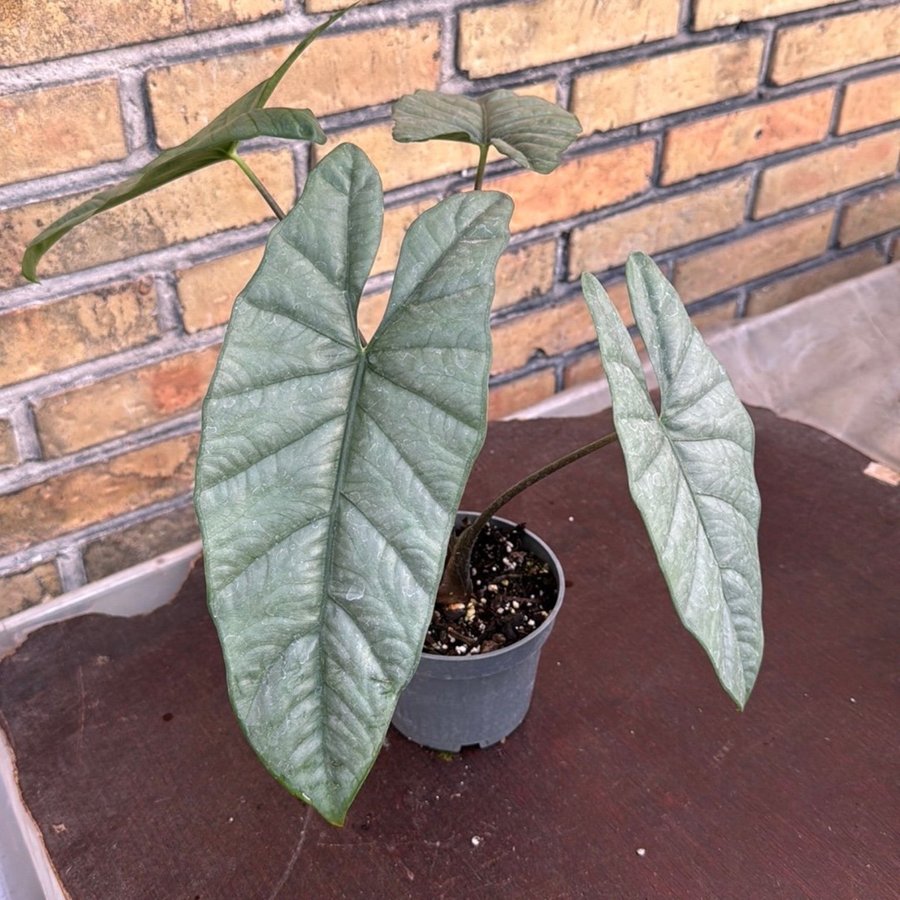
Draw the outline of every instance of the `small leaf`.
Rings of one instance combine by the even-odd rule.
[[[582,276],[583,291],[596,327],[602,359],[612,395],[615,426],[626,461],[630,491],[640,511],[679,616],[706,651],[724,688],[742,709],[752,690],[762,658],[761,582],[757,546],[760,501],[753,471],[754,434],[751,420],[735,394],[728,377],[693,326],[677,294],[652,261],[645,254],[632,254],[626,266],[626,279],[634,315],[660,385],[661,407],[658,415],[650,397],[634,345],[601,285],[589,272]]]
[[[246,93],[185,142],[161,153],[134,175],[98,193],[68,212],[45,228],[28,243],[22,262],[22,275],[30,281],[37,282],[37,265],[44,254],[71,229],[96,215],[193,172],[230,158],[239,142],[262,136],[286,139],[308,140],[323,144],[326,137],[309,109],[264,109],[264,105],[295,60],[320,34],[345,13],[345,9],[336,13],[306,36],[272,75]]]
[[[485,149],[490,145],[524,167],[546,175],[560,164],[562,154],[582,130],[576,117],[554,104],[537,97],[519,96],[509,90],[497,90],[477,99],[426,90],[418,90],[396,102],[393,108],[395,123],[393,135],[398,142],[414,142],[438,139],[468,142]]]
[[[358,302],[379,243],[383,213],[380,179],[362,150],[345,143],[313,169],[299,203],[271,233],[261,266],[238,298],[204,408],[195,498],[204,538],[209,604],[222,641],[232,704],[250,742],[278,781],[339,824],[377,755],[400,692],[417,666],[459,498],[485,433],[490,349],[489,319],[495,264],[507,241],[512,201],[494,191],[450,196],[414,222],[403,241],[388,309],[372,340],[363,348],[355,325]]]

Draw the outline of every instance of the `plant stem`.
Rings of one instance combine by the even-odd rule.
[[[233,150],[228,155],[241,169],[264,199],[279,220],[285,219],[285,214],[275,199],[259,179],[242,157]]]
[[[489,503],[478,517],[462,531],[452,544],[446,567],[450,582],[458,578],[458,585],[469,585],[469,561],[475,540],[483,527],[503,506],[524,490],[562,468],[600,449],[617,440],[617,435],[614,431],[551,462],[522,479],[502,493]]]
[[[478,191],[482,189],[483,180],[489,147],[486,143],[480,146],[480,155],[474,183],[474,190]]]

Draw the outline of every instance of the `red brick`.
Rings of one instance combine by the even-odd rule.
[[[753,214],[756,219],[785,209],[802,205],[861,184],[890,176],[896,171],[900,141],[900,130],[889,132],[806,155],[782,164],[768,168],[761,175]]]
[[[744,41],[733,41],[654,57],[611,68],[606,68],[577,77],[574,82],[572,110],[579,119],[585,132],[607,131],[705,105],[753,91],[757,86],[763,47],[762,37]]]
[[[218,345],[188,353],[101,380],[88,385],[43,398],[34,404],[36,425],[45,456],[54,457],[71,453],[199,409],[218,356]]]
[[[10,554],[36,544],[185,493],[191,489],[198,436],[190,435],[170,439],[50,478],[43,482],[0,497],[0,554]]]
[[[892,4],[885,7],[828,18],[824,17],[808,24],[782,28],[776,35],[769,75],[775,84],[781,85],[900,54],[900,6]]]
[[[826,89],[783,100],[760,104],[670,129],[664,141],[662,183],[669,184],[819,141],[827,134],[835,91]]]
[[[0,386],[20,382],[147,343],[158,337],[156,315],[156,297],[150,280],[135,283],[114,285],[105,289],[43,304],[10,311],[0,316]]]

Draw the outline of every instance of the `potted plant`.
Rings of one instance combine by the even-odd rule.
[[[472,549],[486,522],[507,500],[539,478],[617,439],[624,452],[632,495],[642,515],[679,615],[707,652],[725,689],[741,708],[751,692],[762,654],[761,595],[756,540],[759,500],[752,469],[753,428],[722,370],[693,328],[676,293],[647,256],[632,254],[625,270],[634,316],[660,384],[660,411],[651,400],[632,341],[601,286],[589,272],[581,279],[613,396],[615,431],[522,480],[451,538],[464,485],[485,436],[494,268],[509,236],[512,199],[480,188],[489,146],[536,171],[551,172],[580,129],[573,116],[549,103],[499,90],[478,99],[417,91],[394,106],[397,140],[460,139],[480,148],[475,190],[444,198],[410,226],[399,254],[388,308],[372,339],[365,342],[356,325],[357,306],[380,240],[383,205],[379,175],[360,148],[343,143],[313,168],[297,204],[285,215],[236,151],[240,141],[261,136],[324,141],[310,111],[264,107],[291,63],[340,12],[305,38],[277,71],[181,146],[165,151],[134,177],[95,196],[43,230],[26,249],[22,273],[35,281],[37,261],[56,240],[88,217],[206,165],[229,159],[243,168],[281,220],[271,231],[261,265],[237,299],[204,407],[195,499],[203,534],[209,605],[222,643],[232,704],[247,738],[276,779],[339,825],[378,753],[399,697],[416,670],[439,589],[444,606],[471,604]]]

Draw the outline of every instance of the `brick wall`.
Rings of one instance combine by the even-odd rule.
[[[390,272],[405,225],[437,195],[459,186],[477,151],[453,143],[398,147],[389,140],[389,102],[418,87],[478,92],[503,86],[558,99],[581,118],[585,132],[556,174],[546,179],[494,161],[488,183],[511,193],[517,202],[512,245],[499,265],[491,412],[501,416],[600,373],[576,279],[584,268],[600,274],[621,308],[623,262],[632,248],[650,251],[671,275],[700,326],[765,311],[888,262],[897,252],[900,194],[896,179],[900,110],[900,4],[883,0],[484,0],[367,0],[303,56],[272,102],[312,107],[335,142],[350,138],[363,146],[384,172],[389,208],[377,273]],[[294,40],[342,0],[81,0],[73,20],[62,3],[0,0],[0,354],[0,616],[146,559],[196,536],[189,496],[201,400],[234,295],[254,269],[270,222],[268,209],[236,169],[220,165],[103,216],[65,238],[46,258],[41,286],[24,285],[17,272],[23,246],[37,231],[83,196],[141,166],[156,149],[173,145],[276,66]],[[261,142],[249,153],[253,166],[283,205],[290,203],[314,159],[308,147]],[[361,308],[362,326],[370,331],[385,303],[386,276],[379,274]]]

